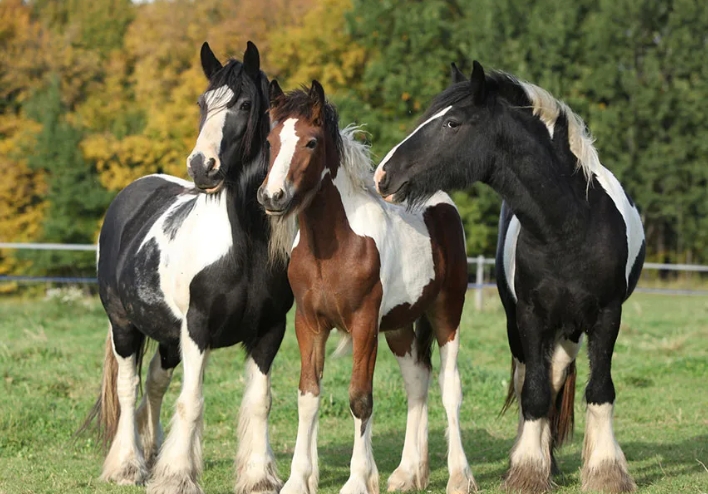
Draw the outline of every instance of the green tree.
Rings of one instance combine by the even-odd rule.
[[[47,186],[45,199],[47,204],[40,240],[46,242],[79,243],[94,243],[98,223],[109,202],[109,195],[98,183],[96,170],[84,161],[79,146],[82,136],[81,131],[73,127],[66,121],[65,114],[66,109],[61,100],[60,83],[57,77],[52,77],[47,88],[36,93],[26,104],[27,115],[42,125],[33,147],[27,150],[29,168],[44,173]],[[51,252],[35,257],[34,269],[45,273],[68,275],[91,272],[93,268],[93,256],[78,256],[74,253]]]

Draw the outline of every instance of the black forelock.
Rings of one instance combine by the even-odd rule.
[[[217,72],[210,80],[207,91],[227,85],[234,93],[237,99],[243,91],[248,91],[252,97],[252,106],[249,116],[246,132],[243,139],[243,159],[248,161],[252,156],[252,151],[258,151],[268,132],[268,122],[266,111],[268,107],[267,78],[263,72],[259,71],[260,81],[254,81],[243,69],[243,63],[235,59],[229,59],[222,69]]]
[[[313,111],[315,106],[315,102],[309,93],[309,88],[302,86],[301,88],[291,91],[285,93],[274,101],[270,110],[271,121],[282,121],[288,118],[293,117],[303,118],[311,122],[314,117]],[[340,155],[342,150],[342,144],[341,137],[338,126],[338,114],[335,106],[326,100],[324,111],[324,129],[330,136],[335,144]]]
[[[491,71],[485,74],[487,89],[489,95],[504,100],[511,106],[521,108],[528,108],[532,113],[532,102],[526,93],[520,81],[510,74],[500,71]],[[420,119],[421,123],[426,120],[439,111],[449,106],[457,104],[463,101],[472,97],[471,86],[469,80],[452,84],[435,97],[429,108]]]

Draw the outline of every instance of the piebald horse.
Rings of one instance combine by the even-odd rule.
[[[401,463],[388,480],[388,490],[422,490],[428,485],[427,395],[431,371],[431,348],[434,337],[439,344],[441,361],[440,384],[448,421],[448,493],[466,493],[475,486],[462,445],[459,416],[462,394],[457,358],[460,343],[459,326],[467,284],[464,232],[458,212],[448,196],[439,192],[415,210],[383,202],[373,188],[372,166],[367,146],[354,139],[355,128],[339,130],[336,109],[326,101],[323,87],[315,80],[309,91],[297,90],[284,95],[275,81],[271,85],[270,165],[268,175],[258,193],[258,199],[272,216],[297,216],[300,230],[292,251],[288,274],[296,302],[295,327],[301,355],[301,371],[298,402],[299,426],[290,476],[281,494],[315,493],[318,485],[317,424],[326,341],[333,327],[348,333],[353,347],[353,365],[349,395],[355,430],[350,477],[340,492],[344,494],[378,493],[380,487],[372,450],[373,375],[380,331],[385,333],[387,343],[397,359],[403,375],[408,401],[408,418]]]
[[[623,303],[635,288],[646,253],[643,229],[637,209],[614,175],[601,164],[582,119],[543,89],[498,71],[485,76],[482,66],[476,62],[470,79],[465,78],[453,64],[453,84],[435,98],[420,125],[380,162],[375,177],[379,192],[392,200],[422,201],[438,191],[465,188],[478,180],[489,185],[503,198],[496,263],[497,287],[507,315],[507,333],[513,360],[508,406],[515,396],[520,403],[519,428],[504,486],[510,491],[541,492],[551,489],[551,473],[555,466],[551,450],[572,432],[576,358],[583,334],[587,335],[591,375],[586,388],[587,416],[581,475],[583,489],[625,493],[635,489],[624,455],[615,438],[612,425],[615,391],[611,375],[611,359],[620,324]]]
[[[201,114],[199,137],[186,165],[193,182],[165,175],[151,175],[137,180],[120,192],[109,207],[100,233],[97,265],[100,297],[111,324],[106,345],[102,391],[88,422],[97,415],[106,441],[112,443],[100,478],[120,484],[148,484],[149,494],[201,494],[198,478],[202,468],[203,374],[210,350],[240,343],[246,348],[246,384],[239,418],[236,493],[277,492],[282,484],[277,476],[273,454],[269,445],[267,421],[270,407],[270,366],[283,338],[287,313],[293,301],[284,262],[274,260],[273,252],[281,245],[291,245],[286,221],[270,221],[256,201],[257,189],[267,173],[265,141],[268,131],[268,80],[261,70],[256,46],[249,42],[242,63],[232,59],[223,67],[206,43],[201,48],[201,63],[210,86],[199,98]],[[174,368],[182,359],[184,367],[183,384],[167,439],[163,445],[159,411]],[[148,337],[160,344],[148,368],[142,401],[135,411],[143,349]]]

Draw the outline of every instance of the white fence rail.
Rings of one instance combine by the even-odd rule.
[[[485,266],[495,264],[495,258],[487,258],[480,256],[467,258],[468,267],[475,266],[475,283],[468,283],[468,289],[475,289],[475,306],[480,310],[483,302],[483,288],[494,287],[495,283],[485,283]],[[0,249],[39,250],[86,251],[96,251],[97,246],[92,244],[67,244],[45,243],[14,243],[0,242]],[[32,282],[77,283],[96,283],[96,278],[77,278],[17,276],[0,276],[0,283],[5,281]],[[644,263],[643,270],[660,270],[708,273],[708,266],[704,265],[680,264]],[[686,295],[708,295],[708,290],[689,290],[645,288],[639,287],[637,291],[667,294]]]

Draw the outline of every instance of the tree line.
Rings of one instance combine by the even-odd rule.
[[[339,108],[342,123],[364,123],[376,156],[380,157],[407,134],[433,97],[449,83],[449,65],[453,60],[467,72],[474,58],[486,67],[505,70],[543,87],[570,105],[585,120],[594,135],[601,160],[619,178],[640,208],[646,229],[648,259],[658,261],[708,263],[708,111],[708,10],[701,0],[425,0],[180,0],[133,4],[130,0],[0,0],[0,221],[0,241],[94,243],[104,213],[113,196],[129,182],[144,174],[160,172],[186,176],[185,160],[197,136],[198,120],[197,96],[206,88],[197,53],[206,39],[220,58],[241,56],[247,39],[258,44],[266,73],[287,89],[318,79]],[[493,254],[500,200],[485,186],[454,194],[465,223],[469,254]],[[92,254],[16,252],[0,250],[0,274],[90,275],[94,268]]]

